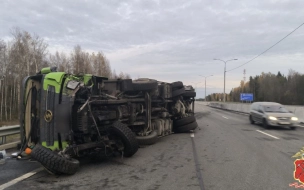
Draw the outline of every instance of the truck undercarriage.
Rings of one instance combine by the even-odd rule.
[[[20,119],[21,133],[21,147],[20,152],[29,152],[32,158],[36,159],[49,171],[56,174],[60,173],[73,174],[78,170],[79,162],[75,158],[83,156],[91,156],[99,158],[120,154],[125,157],[129,157],[135,154],[140,146],[154,144],[159,137],[169,135],[173,133],[188,132],[197,128],[197,124],[194,115],[194,104],[196,93],[191,86],[184,86],[182,82],[167,83],[145,78],[135,80],[127,79],[110,80],[106,78],[88,74],[74,75],[63,72],[57,72],[52,68],[44,68],[37,75],[26,77],[23,81],[23,86],[21,98],[22,102]]]

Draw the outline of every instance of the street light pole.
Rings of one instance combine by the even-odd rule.
[[[226,100],[225,88],[226,74],[226,63],[225,61],[224,72],[224,96],[223,94],[224,98],[223,96],[223,102],[227,101]]]
[[[237,60],[237,59],[226,60],[226,61],[219,59],[213,59],[216,60],[224,62],[224,92],[223,99],[224,103],[226,100],[225,87],[226,73],[226,64],[227,62]]]
[[[205,103],[206,101],[206,76],[205,78]]]
[[[206,101],[206,78],[213,76],[213,75],[206,76],[198,75],[204,77],[205,79],[205,103]]]

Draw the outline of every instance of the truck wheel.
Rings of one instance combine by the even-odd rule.
[[[154,131],[152,133],[146,136],[136,136],[136,138],[138,142],[139,145],[151,145],[156,143],[158,134],[156,133],[158,132]]]
[[[138,145],[139,146],[136,138],[135,135],[128,126],[118,121],[113,123],[113,126],[108,129],[111,134],[115,136],[117,136],[121,139],[124,146],[124,156],[129,157],[130,157],[136,153],[138,149]]]
[[[194,116],[191,116],[187,117],[176,120],[173,121],[173,126],[176,127],[182,126],[187,124],[192,123],[196,121],[196,118]]]
[[[157,81],[152,79],[149,79],[143,78],[141,79],[133,80],[133,84],[132,87],[133,85],[133,90],[136,91],[141,91],[152,90],[157,89],[158,85]]]
[[[182,88],[172,91],[172,97],[175,97],[181,95],[185,93],[185,89],[183,86]]]
[[[31,156],[39,162],[50,172],[56,174],[62,174],[60,173],[69,174],[75,174],[79,167],[79,161],[75,159],[72,158],[68,159],[57,154],[49,149],[38,144],[37,143],[33,149],[32,148]]]
[[[197,122],[196,121],[182,126],[176,127],[174,128],[174,132],[177,133],[181,133],[190,132],[188,131],[193,130],[197,128],[198,126]]]
[[[179,81],[178,81],[171,83],[171,86],[173,90],[178,89],[183,87],[183,82]]]
[[[186,91],[181,95],[184,97],[196,97],[196,92],[194,91]]]
[[[53,175],[59,175],[63,173],[59,172],[58,172],[48,168],[47,167],[42,165],[47,172]]]
[[[121,91],[132,91],[133,89],[132,79],[125,79],[121,80]]]

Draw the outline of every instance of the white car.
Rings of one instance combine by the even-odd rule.
[[[297,125],[298,125],[298,119],[293,113],[289,111],[282,105],[278,103],[272,102],[256,102],[251,105],[249,119],[251,123],[251,124],[258,123],[262,123],[265,128],[268,128],[272,126],[277,126],[288,127],[293,130],[295,130]]]

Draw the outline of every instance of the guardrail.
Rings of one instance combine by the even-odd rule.
[[[228,102],[208,102],[207,105],[211,107],[221,109],[245,114],[249,114],[250,110],[251,103],[246,103]],[[293,112],[299,119],[299,123],[300,125],[304,125],[304,106],[294,105],[284,105],[286,109]]]
[[[0,127],[0,136],[1,140],[0,141],[0,145],[6,144],[6,137],[12,135],[19,134],[20,132],[20,126],[18,125],[15,125],[11,126],[6,126]]]
[[[244,114],[248,115],[250,110],[250,105],[252,104],[232,103],[223,103],[215,102],[211,102],[207,105],[211,107],[220,109],[230,111]]]

